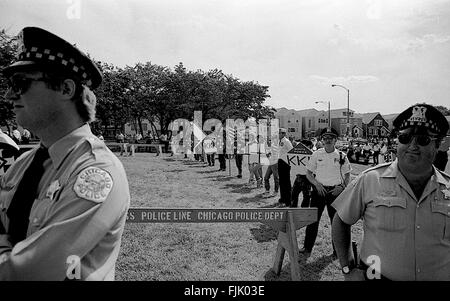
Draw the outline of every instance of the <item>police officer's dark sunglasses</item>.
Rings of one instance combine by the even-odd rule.
[[[417,144],[421,146],[426,146],[430,144],[432,140],[433,141],[438,139],[439,138],[434,138],[427,135],[416,135],[404,134],[400,134],[398,137],[398,139],[399,143],[404,144],[409,144],[415,136],[416,142]]]
[[[38,78],[33,78],[18,76],[14,76],[7,79],[7,83],[8,89],[10,89],[16,94],[21,95],[27,92],[27,91],[30,87],[32,82],[35,81],[44,81],[48,80],[42,77]]]

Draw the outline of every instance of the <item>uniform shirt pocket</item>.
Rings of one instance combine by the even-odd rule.
[[[54,202],[53,199],[46,197],[47,198],[39,199],[35,199],[33,206],[30,213],[29,220],[29,224],[27,233],[27,237],[42,228],[44,224],[49,211],[51,206]]]
[[[398,197],[378,197],[374,199],[374,204],[376,216],[375,218],[376,224],[376,228],[382,230],[390,232],[400,232],[406,229],[406,219],[407,215],[406,210],[406,199]]]
[[[437,235],[439,239],[446,241],[448,244],[450,241],[450,202],[439,201],[437,200],[432,202],[431,201],[432,220],[433,232]]]
[[[326,163],[324,159],[320,158],[317,160],[317,167],[320,168],[318,167],[322,168],[326,166]]]

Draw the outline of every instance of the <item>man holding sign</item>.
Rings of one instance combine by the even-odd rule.
[[[311,191],[311,184],[306,176],[306,165],[312,153],[311,148],[312,150],[313,145],[312,141],[307,140],[303,140],[299,143],[298,143],[294,149],[289,152],[296,154],[296,163],[294,159],[293,164],[298,168],[293,171],[297,171],[296,178],[293,185],[292,192],[292,198],[291,207],[296,208],[298,204],[298,198],[301,191],[303,198],[302,203],[302,207],[310,207]]]

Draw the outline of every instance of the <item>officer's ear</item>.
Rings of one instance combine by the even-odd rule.
[[[61,85],[62,90],[61,91],[65,98],[70,99],[71,99],[75,96],[76,90],[76,84],[74,80],[70,79],[65,79],[62,83],[62,87]]]

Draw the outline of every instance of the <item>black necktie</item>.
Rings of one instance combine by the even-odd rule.
[[[45,160],[49,158],[48,149],[41,146],[37,151],[30,165],[24,174],[12,199],[9,207],[7,211],[7,215],[9,219],[9,228],[8,233],[10,236],[10,241],[14,247],[17,242],[25,240],[29,222],[29,217],[32,206],[37,196],[38,185],[44,172],[44,168],[43,164]]]

